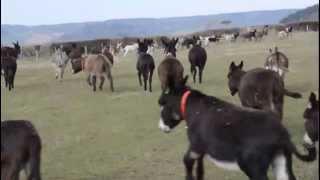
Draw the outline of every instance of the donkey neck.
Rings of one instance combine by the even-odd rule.
[[[243,70],[241,70],[239,71],[240,81],[242,78],[247,72]]]
[[[182,117],[183,117],[187,124],[194,123],[192,122],[198,118],[194,118],[202,113],[204,113],[208,112],[208,109],[215,109],[218,111],[224,107],[228,104],[213,96],[208,96],[198,91],[189,89],[187,89],[182,93],[180,101],[181,102],[183,97],[182,97],[186,92],[190,91],[190,93],[187,98],[187,99],[184,103],[184,112],[181,112]]]

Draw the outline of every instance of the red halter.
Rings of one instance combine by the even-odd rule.
[[[186,107],[187,100],[189,96],[191,93],[191,92],[192,91],[188,90],[183,94],[180,105],[180,109],[183,119],[185,119],[185,115]]]

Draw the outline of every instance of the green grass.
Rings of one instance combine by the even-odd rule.
[[[121,57],[113,68],[115,92],[111,94],[107,80],[102,92],[93,93],[86,83],[84,74],[72,75],[69,67],[62,82],[55,81],[54,70],[51,65],[48,58],[42,58],[39,63],[29,60],[19,62],[14,92],[9,92],[1,88],[1,119],[30,119],[39,131],[43,141],[42,164],[42,174],[44,180],[147,180],[184,179],[184,169],[182,158],[188,144],[183,123],[170,134],[164,134],[158,129],[159,109],[157,102],[160,92],[160,83],[155,72],[152,94],[146,93],[139,87],[135,68],[136,58],[132,54],[127,57]],[[189,82],[191,86],[208,94],[238,104],[239,100],[237,96],[233,97],[229,93],[226,76],[230,62],[244,60],[246,69],[263,66],[264,61],[268,54],[268,48],[278,46],[280,51],[284,52],[290,59],[290,71],[286,77],[286,88],[300,92],[305,96],[301,99],[285,98],[284,113],[284,123],[292,135],[293,142],[302,150],[301,144],[304,131],[302,114],[306,106],[310,91],[318,92],[319,86],[318,82],[319,70],[318,33],[295,33],[291,40],[279,40],[274,37],[268,37],[265,41],[254,43],[250,42],[224,43],[213,45],[207,49],[208,59],[204,74],[204,83],[200,85]],[[222,170],[206,162],[206,179],[231,180],[247,180],[242,172],[235,172]],[[294,159],[294,172],[299,180],[311,180],[318,179],[317,166],[318,162],[308,164]],[[187,50],[178,51],[178,57],[184,64],[185,72],[189,73],[190,68],[187,59]],[[157,64],[164,58],[158,51],[154,56]]]

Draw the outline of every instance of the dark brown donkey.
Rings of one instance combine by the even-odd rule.
[[[315,146],[305,146],[308,152],[304,154],[300,153],[293,143],[287,130],[275,114],[260,110],[250,108],[240,107],[217,98],[213,96],[209,96],[199,91],[190,88],[185,85],[186,79],[183,80],[178,87],[169,82],[169,90],[162,94],[159,99],[160,115],[159,128],[166,133],[170,132],[184,120],[187,127],[186,131],[189,144],[183,159],[185,168],[186,180],[195,180],[193,174],[194,168],[196,171],[196,180],[204,180],[204,157],[206,157],[219,167],[231,170],[240,170],[251,180],[268,180],[267,170],[272,167],[276,180],[296,180],[292,166],[292,159],[293,155],[302,161],[309,162],[315,161],[317,155]],[[173,144],[172,148],[176,148]]]
[[[202,82],[202,76],[203,72],[207,59],[207,54],[205,49],[198,44],[194,44],[192,48],[190,50],[188,55],[189,61],[191,65],[191,73],[193,76],[193,81],[195,84],[196,80],[197,68],[198,66],[199,76],[199,81],[200,85]]]
[[[306,144],[310,145],[314,145],[318,140],[319,136],[319,98],[318,101],[316,95],[312,92],[309,97],[309,103],[307,107],[304,112],[303,116],[305,120],[305,128],[306,132],[304,136],[304,140]]]
[[[137,40],[138,46],[138,60],[136,66],[138,73],[138,77],[140,86],[142,86],[142,83],[141,76],[143,76],[144,90],[147,91],[147,82],[149,79],[149,91],[152,92],[152,79],[155,66],[153,57],[150,54],[146,53],[148,50],[149,45],[149,41],[145,39],[144,41],[140,41],[139,39]]]
[[[158,74],[161,84],[161,88],[163,92],[168,86],[168,80],[172,78],[175,84],[179,82],[183,79],[184,68],[180,61],[176,58],[176,45],[179,39],[174,39],[174,38],[169,41],[163,43],[165,47],[165,51],[167,55],[165,59],[162,61],[158,67]]]
[[[171,55],[175,57],[176,57],[176,44],[178,43],[179,39],[180,38],[172,38],[170,41],[162,39],[161,39],[164,46],[164,51],[166,55]]]
[[[15,47],[11,48],[13,47],[6,47],[8,46],[1,47],[1,57],[13,57],[17,59],[19,55],[21,52],[21,48],[18,41],[15,44],[13,41],[13,46]]]
[[[238,66],[233,62],[230,64],[228,76],[228,83],[230,91],[232,96],[239,92],[239,97],[242,105],[246,107],[250,107],[258,109],[270,110],[274,112],[280,116],[282,120],[283,110],[284,95],[289,96],[295,98],[302,98],[301,94],[295,92],[291,92],[285,88],[284,82],[282,78],[274,71],[268,70],[261,68],[257,68],[247,71],[242,70],[243,66],[243,60]]]
[[[27,180],[41,180],[40,173],[41,149],[41,140],[39,134],[31,123],[31,122],[23,120],[12,120],[1,122],[1,180],[18,180],[21,169],[26,171]]]
[[[14,88],[14,83],[15,75],[17,70],[17,66],[16,57],[10,56],[3,56],[5,57],[1,57],[1,76],[3,70],[3,73],[5,81],[5,86],[9,88],[9,91]]]

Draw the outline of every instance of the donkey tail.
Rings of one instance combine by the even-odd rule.
[[[297,92],[293,92],[286,89],[284,89],[284,93],[285,95],[296,99],[301,98],[302,98],[302,95],[301,94]]]
[[[287,144],[287,150],[288,150],[294,154],[297,158],[305,162],[310,162],[315,161],[317,157],[316,148],[314,145],[304,145],[304,147],[308,152],[308,154],[302,154],[298,151],[296,147],[292,142],[292,141],[289,140]]]

